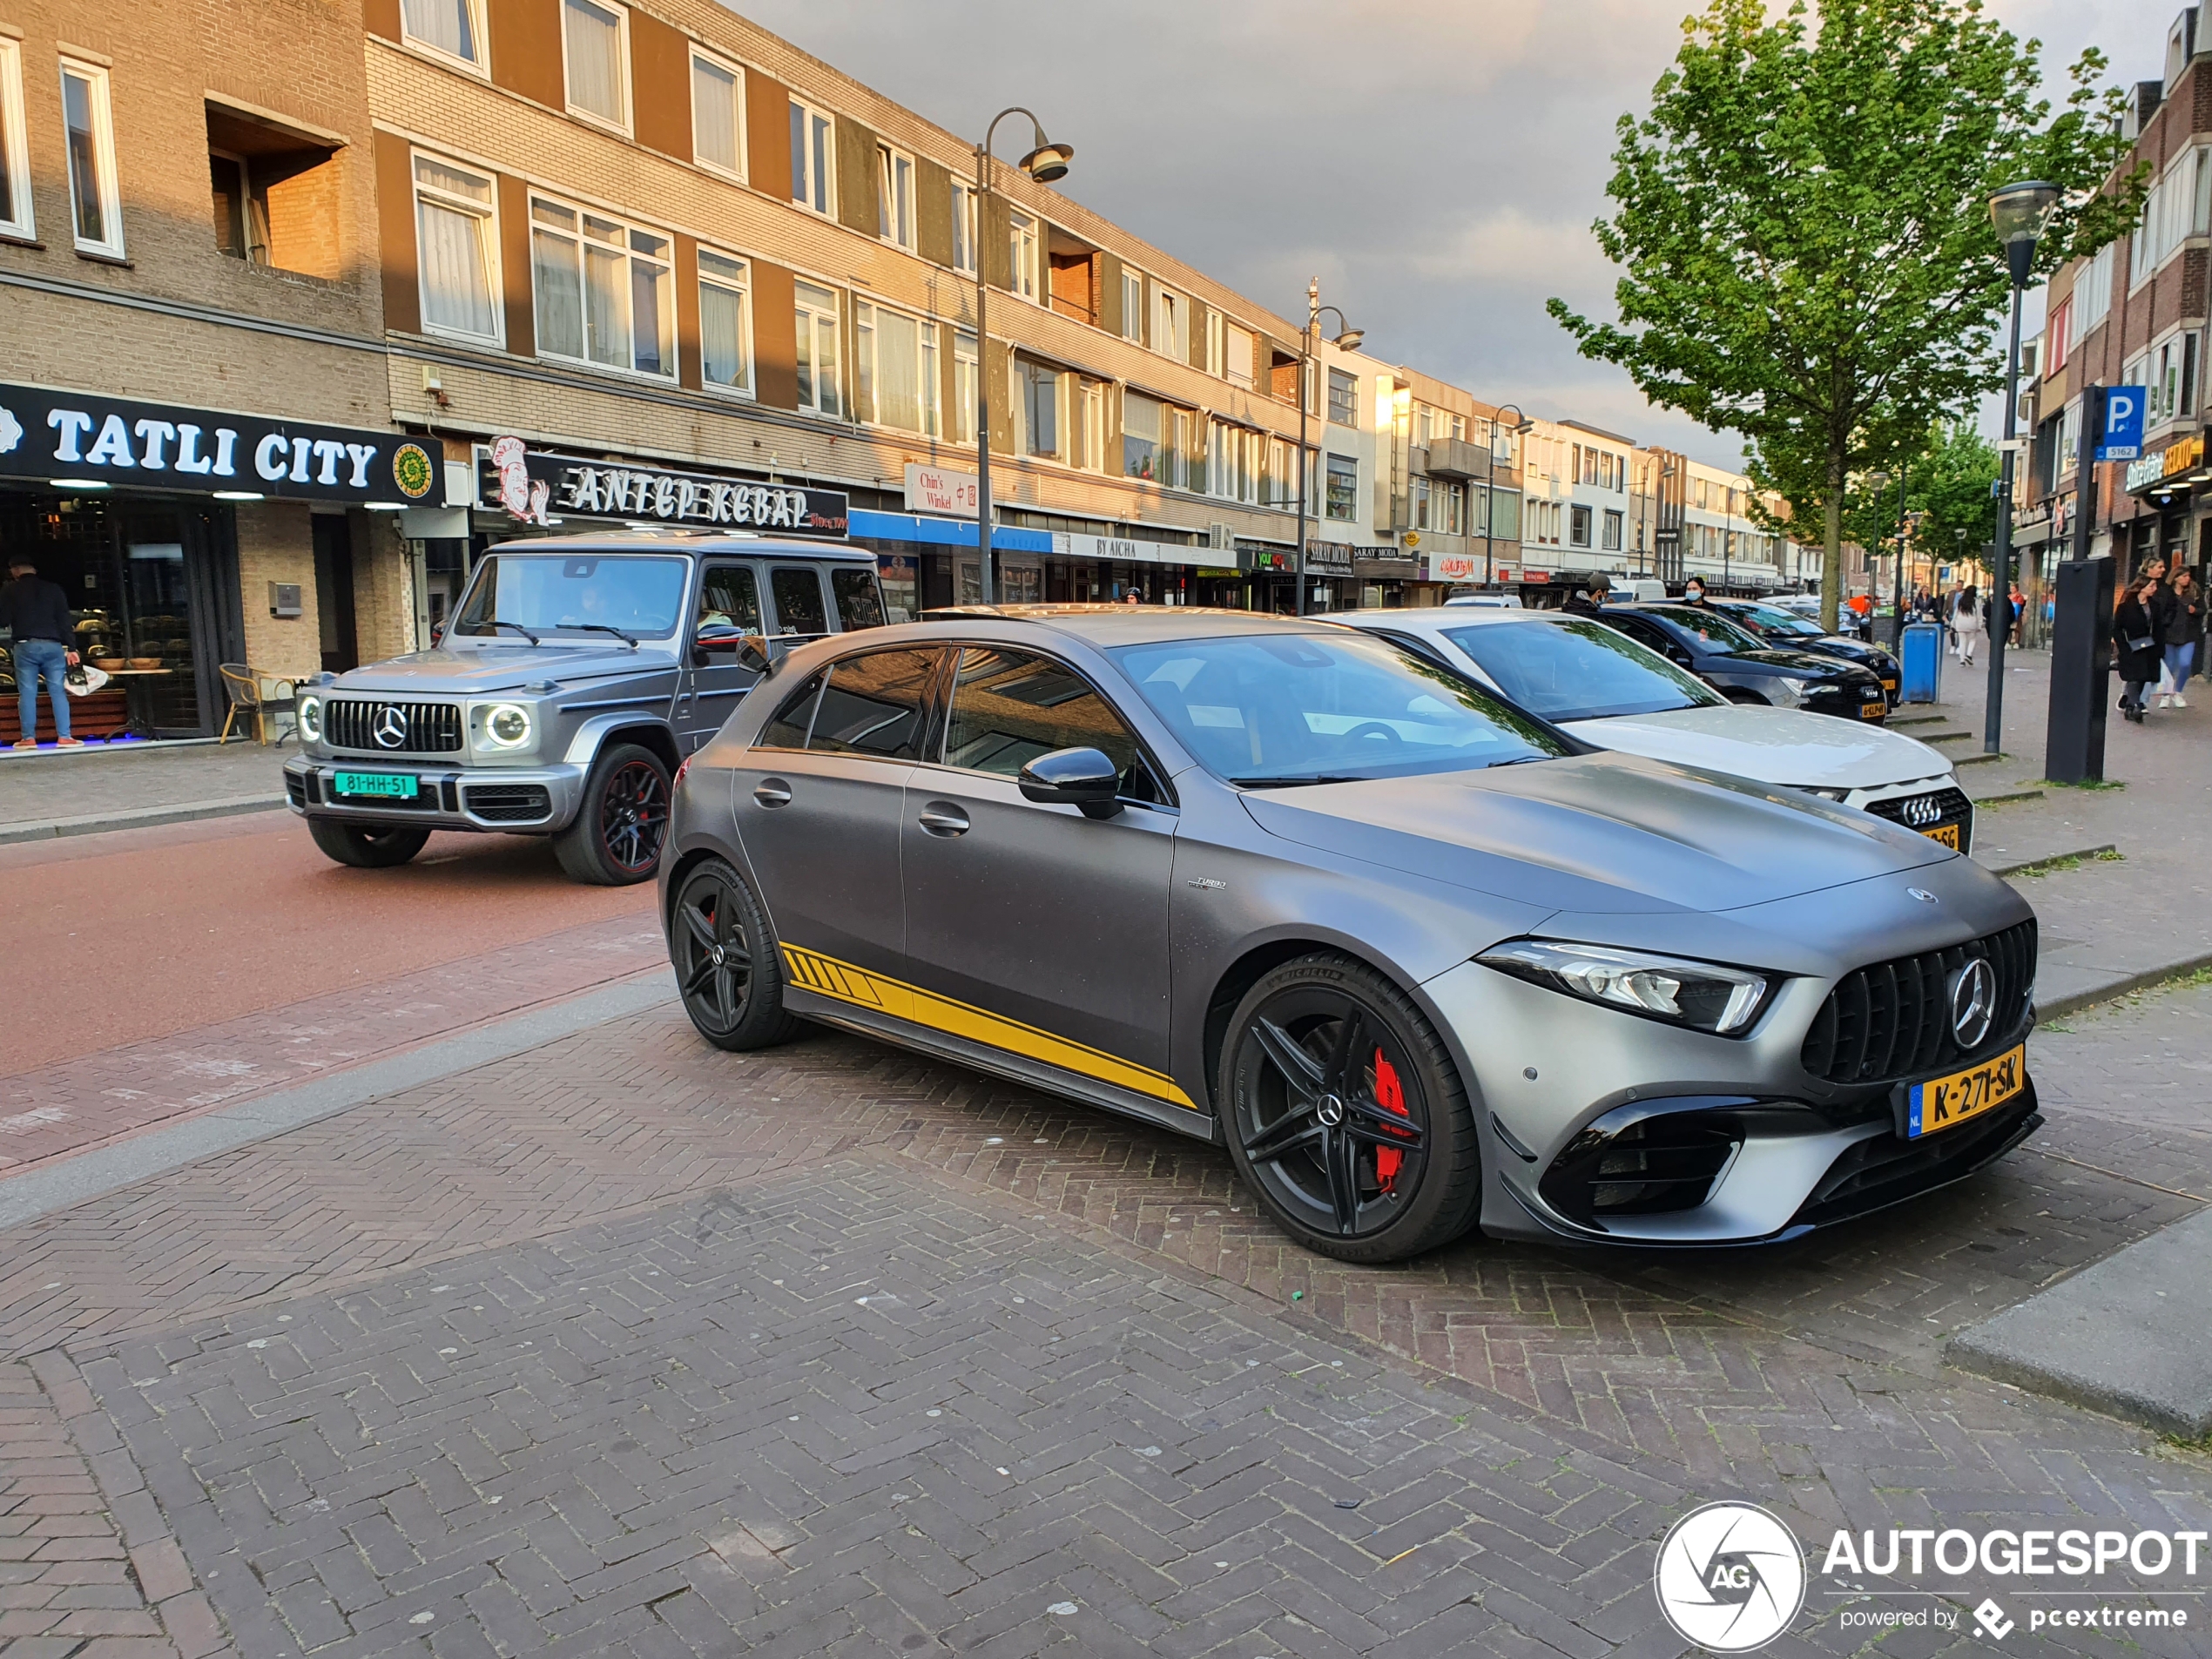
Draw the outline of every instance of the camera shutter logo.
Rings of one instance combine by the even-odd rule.
[[[1962,1049],[1969,1051],[1978,1047],[1989,1034],[1995,1010],[1996,979],[1988,960],[1975,956],[1952,974],[1949,988],[1949,1003],[1954,1038]]]
[[[399,749],[405,745],[408,736],[408,719],[404,710],[395,705],[387,705],[379,713],[375,720],[373,735],[378,745],[388,749]]]
[[[1723,1501],[1702,1506],[1675,1523],[1660,1545],[1654,1581],[1657,1601],[1669,1624],[1683,1639],[1718,1653],[1745,1653],[1764,1647],[1784,1633],[1803,1607],[1806,1586],[1804,1557],[1792,1533],[1778,1517],[1755,1504]]]

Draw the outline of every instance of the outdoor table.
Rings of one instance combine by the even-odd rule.
[[[152,738],[155,729],[152,708],[152,678],[176,675],[178,671],[167,668],[148,669],[125,669],[105,670],[111,680],[122,682],[126,699],[126,722],[130,729],[141,737]]]

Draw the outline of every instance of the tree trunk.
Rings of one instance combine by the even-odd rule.
[[[1823,629],[1830,634],[1837,632],[1842,578],[1842,530],[1844,448],[1831,439],[1824,518],[1823,574],[1820,597],[1820,619]]]

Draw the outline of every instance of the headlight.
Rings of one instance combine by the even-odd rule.
[[[1771,683],[1779,693],[1777,700],[1789,706],[1795,706],[1802,703],[1812,681],[1788,677],[1778,677]]]
[[[530,710],[525,705],[509,703],[490,705],[482,710],[482,730],[486,745],[497,749],[512,750],[525,746],[531,739],[534,724]]]
[[[1840,803],[1847,799],[1850,791],[1842,788],[1807,787],[1803,792],[1832,801]]]
[[[296,707],[296,718],[300,734],[306,741],[319,743],[322,740],[322,700],[319,696],[305,695],[299,698]]]
[[[1770,981],[1762,974],[1719,965],[1561,941],[1523,940],[1504,944],[1477,958],[1482,965],[1610,1008],[1719,1035],[1733,1035],[1750,1027],[1767,998]]]

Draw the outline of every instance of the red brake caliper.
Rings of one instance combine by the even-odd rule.
[[[1386,1109],[1402,1116],[1408,1116],[1399,1077],[1379,1047],[1374,1052],[1374,1085],[1377,1102]],[[1376,1150],[1376,1173],[1382,1191],[1386,1194],[1394,1190],[1394,1183],[1402,1162],[1402,1153],[1394,1148],[1379,1147]]]

